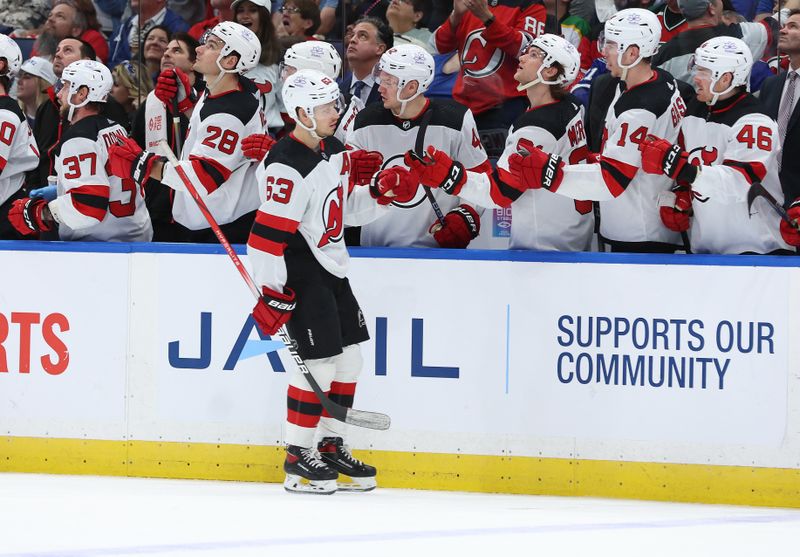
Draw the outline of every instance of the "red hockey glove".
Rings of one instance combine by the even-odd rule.
[[[685,182],[689,184],[693,183],[697,175],[697,167],[688,163],[688,154],[678,145],[649,134],[640,144],[639,148],[642,154],[642,169],[648,174],[663,174],[677,181]]]
[[[509,171],[516,181],[526,189],[538,189],[543,187],[553,192],[557,190],[563,178],[563,168],[565,164],[560,156],[546,153],[535,146],[527,155],[516,153],[511,154],[508,159]]]
[[[450,195],[458,195],[466,180],[467,175],[463,165],[459,162],[453,160],[447,153],[436,149],[432,146],[428,146],[427,151],[422,156],[412,151],[405,152],[404,160],[405,164],[418,178],[422,185],[433,188],[440,188]]]
[[[793,246],[800,246],[800,231],[797,226],[800,225],[800,198],[797,198],[790,206],[787,211],[788,216],[794,221],[795,226],[793,226],[781,219],[780,224],[780,232],[785,242]]]
[[[370,193],[379,205],[387,205],[394,201],[405,203],[411,201],[416,194],[419,184],[416,178],[410,171],[403,167],[399,166],[395,166],[380,171],[372,185],[370,185]]]
[[[383,161],[383,157],[378,151],[354,150],[345,152],[345,156],[349,158],[349,177],[351,190],[355,185],[362,185],[370,183],[374,174],[379,171]]]
[[[11,224],[17,232],[24,236],[38,235],[42,231],[48,231],[52,229],[52,224],[45,221],[43,217],[43,212],[48,203],[43,199],[34,199],[27,197],[14,201],[8,213],[8,218]]]
[[[663,223],[668,229],[677,232],[684,232],[688,230],[690,226],[690,219],[693,214],[692,207],[692,201],[693,195],[691,189],[683,186],[676,186],[672,190],[663,192],[658,197],[660,216]]]
[[[266,287],[262,287],[262,295],[259,299],[254,308],[252,314],[262,332],[269,335],[275,334],[281,326],[288,322],[296,305],[294,292],[290,288],[285,288],[283,294],[274,291]]]
[[[480,218],[473,208],[467,205],[460,205],[445,215],[445,223],[443,227],[438,220],[430,227],[429,231],[437,242],[441,248],[466,248],[470,241],[478,236],[480,231]]]
[[[173,103],[173,99],[177,99],[179,113],[182,113],[194,107],[197,100],[196,94],[190,84],[188,76],[181,70],[176,68],[162,71],[158,77],[155,88],[155,96],[160,100],[172,111]]]
[[[132,178],[137,184],[142,185],[146,183],[149,178],[154,163],[159,160],[166,161],[165,158],[143,150],[132,138],[123,138],[119,144],[112,145],[108,147],[109,163],[109,170],[112,175],[122,178]]]
[[[253,134],[243,139],[241,143],[243,154],[249,159],[257,161],[261,161],[276,142],[273,138],[266,134]]]

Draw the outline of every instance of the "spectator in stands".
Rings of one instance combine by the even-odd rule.
[[[171,108],[168,110],[164,103],[157,98],[155,91],[151,91],[135,115],[131,136],[144,150],[160,151],[159,143],[162,139],[167,141],[173,151],[178,153],[178,143],[183,144],[183,140],[188,130],[188,118],[184,113],[180,114],[179,139],[174,138]],[[145,201],[150,214],[154,232],[153,241],[166,242],[181,242],[187,236],[188,230],[176,223],[172,217],[172,206],[173,196],[170,189],[159,181],[151,180],[145,184]],[[187,75],[190,84],[198,95],[204,86],[201,76],[193,70],[199,43],[188,33],[177,33],[169,44],[161,60],[161,71],[179,70]]]
[[[208,17],[206,13],[207,0],[167,0],[167,7],[175,13],[190,26]]]
[[[53,174],[54,151],[68,122],[60,117],[60,110],[55,91],[52,87],[48,92],[48,99],[39,106],[36,113],[36,119],[33,131],[40,153],[40,162],[38,168],[28,173],[27,183],[33,187],[40,187],[47,184],[47,177]],[[57,47],[53,62],[53,71],[56,77],[60,78],[64,67],[77,60],[96,60],[96,55],[92,46],[88,43],[75,38],[66,38],[61,41]],[[129,125],[128,118],[121,106],[110,96],[101,110],[101,114],[123,126]]]
[[[32,131],[36,119],[35,115],[38,107],[48,99],[48,90],[56,81],[51,62],[44,58],[38,57],[33,57],[23,63],[17,79],[17,100],[28,121],[29,127]]]
[[[461,60],[461,71],[454,86],[453,99],[471,108],[475,116],[477,126],[490,158],[496,160],[502,153],[508,131],[514,121],[525,109],[527,104],[524,92],[518,91],[513,76],[517,70],[519,53],[529,42],[531,37],[543,33],[546,15],[544,6],[539,3],[529,3],[524,6],[492,3],[491,8],[486,0],[455,0],[452,14],[434,33],[434,40],[437,52],[443,53],[458,50]]]
[[[147,68],[138,62],[134,61],[123,61],[112,70],[113,83],[111,95],[122,107],[129,118],[129,125],[125,127],[130,129],[133,118],[140,105],[153,88],[153,82]]]
[[[157,25],[149,30],[143,41],[144,43],[144,49],[142,55],[143,60],[147,70],[147,74],[153,79],[157,78],[160,71],[160,67],[161,59],[171,39],[171,33],[164,25]]]
[[[680,8],[687,20],[687,29],[663,45],[653,58],[653,66],[665,69],[677,79],[688,82],[692,79],[689,70],[689,62],[697,48],[706,41],[714,37],[724,35],[740,38],[746,43],[756,61],[771,55],[775,49],[779,30],[777,21],[772,16],[757,23],[749,22],[726,25],[722,20],[723,7],[722,0],[678,0]],[[800,6],[800,0],[789,0],[793,2]]]
[[[123,60],[131,59],[131,44],[138,44],[139,34],[144,37],[151,28],[157,25],[163,25],[172,33],[186,31],[188,27],[187,23],[176,14],[166,7],[166,0],[130,0],[130,7],[133,14],[121,26],[117,34],[109,40],[110,52],[110,65],[114,66]],[[140,30],[139,23],[139,12],[141,12],[143,22]]]
[[[425,0],[391,0],[387,9],[386,15],[389,25],[394,33],[394,41],[396,45],[405,44],[414,44],[421,47],[430,52],[433,50],[429,43],[432,33],[427,29],[418,27],[425,15]]]
[[[97,12],[98,21],[101,25],[102,32],[107,36],[111,37],[115,36],[121,24],[121,21],[128,3],[127,0],[92,0]]]
[[[233,11],[231,7],[231,0],[210,0],[210,5],[214,12],[209,18],[199,22],[194,25],[189,29],[189,33],[194,39],[199,40],[205,32],[213,28],[217,24],[222,21],[233,21]]]
[[[784,25],[780,31],[779,44],[780,51],[789,57],[789,69],[780,74],[769,78],[764,82],[759,98],[767,114],[777,121],[781,150],[778,154],[780,171],[779,177],[787,206],[800,197],[800,159],[797,155],[800,151],[800,128],[798,121],[800,114],[798,99],[800,92],[800,10],[794,8],[784,20]]]
[[[688,23],[680,8],[678,0],[668,0],[665,4],[656,10],[655,12],[662,26],[661,44],[666,43],[678,34],[684,31],[688,28]]]
[[[367,17],[358,21],[354,27],[352,37],[347,43],[346,58],[351,71],[342,78],[340,85],[343,94],[348,98],[353,95],[359,98],[366,105],[382,101],[376,82],[376,67],[383,53],[392,48],[393,44],[393,34],[390,27],[377,18]]]
[[[100,25],[97,19],[97,14],[91,0],[55,0],[53,7],[32,51],[33,56],[44,56],[50,58],[55,54],[55,48],[62,39],[69,37],[74,37],[85,41],[92,45],[100,61],[107,63],[109,54],[107,41],[100,31]]]
[[[303,37],[310,38],[316,33],[321,21],[319,7],[314,0],[288,0],[281,9],[281,26],[277,29],[279,34],[284,35]]]
[[[18,30],[23,32],[23,35],[31,30],[40,28],[45,22],[51,9],[51,0],[27,0],[23,2],[19,0],[0,0],[0,32],[9,34]]]
[[[279,95],[281,87],[280,72],[280,64],[282,57],[282,50],[279,43],[269,9],[270,0],[233,0],[232,5],[234,12],[234,21],[246,27],[255,33],[261,44],[261,54],[257,66],[243,74],[255,82],[259,89],[261,96],[262,109],[267,119],[267,126],[275,131],[283,127],[284,122],[281,116],[282,106]]]

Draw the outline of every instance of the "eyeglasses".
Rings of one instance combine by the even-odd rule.
[[[298,13],[302,10],[296,7],[291,7],[283,6],[280,11],[283,13],[294,14],[294,13]]]

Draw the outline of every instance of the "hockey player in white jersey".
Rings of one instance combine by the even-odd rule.
[[[641,144],[642,169],[646,172],[676,180],[678,184],[672,191],[662,192],[660,212],[664,225],[671,230],[688,232],[692,251],[696,253],[753,254],[788,253],[788,247],[779,236],[779,216],[766,206],[754,205],[752,215],[747,203],[748,192],[753,182],[760,182],[779,203],[783,205],[783,195],[778,176],[778,132],[776,123],[764,113],[758,100],[746,91],[753,60],[749,47],[742,40],[731,37],[718,37],[706,41],[695,52],[693,78],[698,97],[688,105],[678,144],[650,135]]]
[[[605,23],[604,56],[613,77],[604,129],[602,152],[589,164],[573,165],[556,155],[535,148],[528,155],[514,154],[509,157],[509,168],[524,187],[548,189],[574,199],[600,201],[600,233],[610,244],[613,251],[656,252],[674,252],[682,242],[678,233],[665,228],[661,223],[658,207],[658,195],[672,186],[667,177],[638,172],[641,159],[639,146],[648,134],[654,134],[672,141],[676,141],[685,108],[674,79],[667,72],[652,69],[649,60],[656,51],[660,39],[661,27],[657,17],[648,10],[633,8],[620,11]]]
[[[405,165],[404,156],[410,150],[423,152],[429,145],[462,164],[465,169],[491,177],[492,169],[479,138],[473,115],[469,109],[451,100],[428,99],[423,95],[433,81],[434,61],[428,52],[416,45],[400,45],[385,52],[379,63],[380,91],[384,103],[369,105],[356,116],[354,126],[347,136],[347,147],[379,151],[383,155],[385,168]],[[416,197],[407,203],[394,202],[388,215],[361,228],[361,244],[365,246],[387,246],[465,248],[480,232],[480,213],[469,203],[439,191],[432,192],[444,215],[444,227],[439,221],[424,192],[421,188]]]
[[[318,41],[305,41],[292,46],[286,51],[281,67],[281,78],[282,82],[299,70],[306,69],[316,70],[336,81],[340,76],[342,63],[338,52],[334,46],[329,43]],[[276,140],[267,134],[250,136],[243,141],[242,146],[245,155],[252,160],[261,161]],[[347,129],[351,127],[357,113],[364,108],[363,102],[356,96],[352,96],[350,102],[342,105],[343,109],[334,135],[339,141],[344,142]],[[290,115],[285,114],[287,121],[295,121]]]
[[[379,154],[345,150],[343,145],[332,136],[338,120],[339,88],[334,80],[315,70],[302,70],[287,78],[282,91],[285,105],[298,123],[294,132],[278,141],[258,167],[257,188],[262,200],[248,243],[248,254],[263,295],[252,312],[263,333],[273,334],[285,323],[301,357],[320,386],[335,402],[351,408],[362,361],[359,344],[369,338],[365,321],[346,276],[350,260],[343,239],[344,225],[360,225],[384,214],[391,199],[408,199],[416,193],[417,185],[406,169],[384,170],[368,185],[382,163]],[[338,488],[363,491],[375,488],[376,469],[354,458],[344,444],[345,425],[327,416],[302,373],[295,368],[289,372],[286,432],[285,489],[327,494],[337,490],[337,478],[340,473],[351,477],[352,482]]]
[[[573,164],[583,161],[588,154],[583,123],[583,111],[581,102],[564,89],[575,80],[580,66],[580,55],[572,44],[557,35],[543,34],[533,40],[520,57],[515,79],[520,83],[517,89],[526,91],[531,107],[517,119],[510,129],[503,154],[498,161],[496,180],[489,180],[484,173],[455,171],[463,179],[449,180],[453,176],[452,165],[461,165],[434,150],[431,159],[439,159],[440,164],[427,166],[424,160],[408,157],[412,172],[418,175],[423,185],[431,187],[446,185],[445,191],[482,207],[512,207],[511,249],[524,249],[570,251],[586,251],[590,249],[594,227],[593,205],[591,201],[579,201],[560,196],[544,189],[530,190],[523,187],[508,170],[508,157],[518,152],[528,152],[536,147],[559,156]]]
[[[62,137],[55,152],[56,187],[45,187],[38,198],[26,198],[15,201],[9,216],[12,223],[22,233],[31,235],[50,230],[57,225],[61,240],[147,242],[152,239],[152,226],[145,204],[142,189],[129,178],[122,179],[108,174],[106,170],[116,162],[109,157],[109,147],[128,137],[121,126],[101,115],[102,106],[111,90],[113,81],[110,71],[101,63],[89,60],[80,60],[72,63],[63,70],[62,77],[63,86],[58,93],[62,114],[66,113],[70,126]]]
[[[39,155],[35,140],[25,117],[18,104],[9,94],[12,80],[19,71],[22,64],[22,54],[17,43],[5,35],[0,34],[0,239],[11,240],[19,239],[23,236],[9,219],[9,212],[15,202],[25,197],[24,184],[25,172],[33,169],[38,165]]]
[[[198,191],[231,243],[245,243],[259,204],[257,191],[251,185],[256,170],[240,149],[241,138],[264,131],[264,117],[260,107],[255,85],[241,74],[258,63],[261,47],[256,36],[248,29],[234,22],[222,22],[215,26],[203,44],[198,47],[194,70],[203,74],[207,87],[194,106],[189,123],[189,131],[180,156],[180,166],[193,182],[201,185]],[[140,185],[152,178],[175,190],[173,214],[176,221],[191,231],[187,240],[195,242],[216,242],[216,237],[174,168],[164,157],[142,149],[132,139],[112,148],[112,156],[120,161],[115,170],[121,177],[131,177]],[[179,80],[176,92],[179,108],[187,110],[191,107],[191,92],[188,85]]]

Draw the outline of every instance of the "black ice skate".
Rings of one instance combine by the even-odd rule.
[[[344,491],[369,491],[376,488],[376,468],[366,464],[355,458],[344,445],[342,437],[326,437],[319,443],[318,448],[321,460],[331,468],[340,474],[345,475],[351,478],[351,482],[338,481],[338,489]]]
[[[284,487],[287,491],[320,494],[333,494],[337,489],[337,481],[338,473],[321,460],[316,450],[292,445],[288,445],[284,469],[286,476]]]

